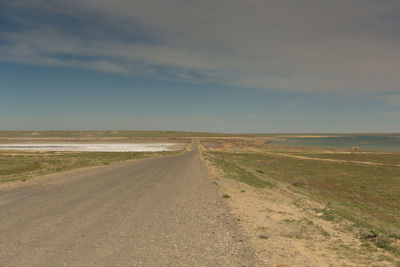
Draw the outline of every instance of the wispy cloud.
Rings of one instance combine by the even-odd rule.
[[[378,100],[388,103],[392,105],[396,105],[400,106],[400,92],[392,94],[388,94],[382,95],[377,97]]]
[[[400,50],[399,19],[400,6],[398,1],[357,0],[321,1],[277,1],[241,0],[197,1],[165,0],[139,1],[117,0],[113,1],[93,0],[52,1],[48,0],[15,0],[3,6],[8,14],[6,18],[12,27],[0,29],[0,60],[41,65],[75,67],[124,74],[138,74],[167,79],[196,82],[215,82],[246,87],[308,92],[326,92],[351,95],[392,92],[399,89]]]

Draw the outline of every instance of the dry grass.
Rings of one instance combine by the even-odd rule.
[[[304,156],[313,158],[324,159],[343,160],[347,161],[360,162],[368,162],[381,164],[392,165],[400,165],[400,153],[359,153],[355,152],[353,153],[293,153],[296,155]]]
[[[358,232],[359,230],[366,229],[373,232],[374,236],[367,240],[372,246],[382,248],[400,257],[399,239],[395,235],[400,229],[400,167],[395,165],[400,161],[400,153],[346,153],[342,151],[330,151],[281,148],[249,139],[226,141],[208,139],[205,147],[208,151],[204,152],[205,158],[225,173],[225,176],[259,188],[275,184],[287,184],[292,191],[303,194],[324,205],[323,209],[314,211],[324,213],[324,219],[339,222],[344,219],[352,222],[352,231]],[[384,165],[362,164],[356,162],[366,162],[384,163]],[[306,159],[292,157],[293,155],[309,157],[313,159]],[[262,183],[254,182],[255,177]]]
[[[169,138],[176,139],[198,137],[207,137],[230,136],[235,136],[231,134],[216,133],[196,132],[174,131],[0,131],[0,140],[4,141],[9,140],[40,140],[44,139],[49,140],[57,140],[70,139],[74,140],[78,139],[85,140],[93,140],[104,139],[108,140],[117,139],[122,139],[126,140],[140,138]]]
[[[178,151],[150,152],[40,152],[18,151],[0,151],[0,182],[3,182],[19,180],[25,180],[38,175],[41,175],[84,167],[103,165],[129,160],[159,156],[173,155],[181,152]]]

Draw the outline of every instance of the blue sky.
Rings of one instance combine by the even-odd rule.
[[[68,1],[32,0],[16,0],[9,3],[0,2],[0,130],[66,130],[87,129],[216,131],[221,132],[400,132],[400,9],[400,1],[310,1],[261,1],[257,0],[183,1],[74,0]]]

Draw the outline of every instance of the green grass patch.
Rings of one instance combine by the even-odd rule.
[[[257,188],[261,188],[273,185],[271,181],[265,178],[264,179],[257,176],[253,173],[235,164],[228,161],[220,154],[216,155],[213,153],[205,152],[205,159],[211,161],[215,165],[220,168],[224,171],[224,176],[227,178],[233,179],[247,184],[253,186]]]

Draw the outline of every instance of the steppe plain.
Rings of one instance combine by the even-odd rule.
[[[400,153],[273,146],[269,140],[280,135],[241,135],[185,132],[133,131],[85,131],[81,132],[0,132],[0,144],[29,143],[178,143],[180,148],[174,151],[140,152],[19,151],[0,150],[0,209],[3,213],[2,231],[7,238],[1,242],[0,259],[4,265],[17,266],[26,265],[34,259],[37,264],[49,265],[61,260],[57,255],[66,255],[62,259],[67,264],[100,263],[111,264],[120,256],[120,265],[131,260],[131,264],[159,264],[211,266],[215,264],[274,266],[285,264],[291,266],[399,266],[400,259]],[[30,215],[23,212],[34,203],[45,202],[57,192],[76,188],[89,183],[94,189],[86,200],[77,193],[59,200],[59,206],[50,206]],[[104,252],[109,248],[108,258],[96,257],[96,235],[110,231],[111,227],[115,227],[97,249]],[[85,210],[89,215],[73,228],[62,223],[85,213],[72,211]],[[17,228],[14,223],[31,219],[40,223],[50,218],[55,225],[42,226],[22,224]],[[146,221],[146,217],[155,222],[139,233],[129,226]],[[123,241],[124,248],[111,249],[106,243],[114,244],[116,235]],[[66,233],[49,238],[40,238],[41,234],[57,232],[57,225]],[[190,239],[181,239],[195,228],[200,231]],[[104,195],[101,199],[103,206],[92,205],[99,194]],[[131,244],[140,237],[142,241],[140,249]],[[162,202],[173,204],[174,212],[167,206],[157,207]],[[86,254],[75,253],[82,245],[88,250]],[[111,192],[118,192],[122,195],[113,202]],[[140,207],[141,213],[129,212],[130,207]],[[69,210],[65,216],[55,211],[61,208]],[[149,250],[162,255],[161,259],[154,256]],[[101,225],[90,230],[89,223]],[[104,221],[99,214],[110,214]],[[182,214],[176,213],[179,205]],[[116,207],[125,207],[123,212]],[[13,249],[6,244],[15,244]],[[98,185],[94,182],[99,176]],[[107,207],[107,198],[111,204]],[[118,235],[118,227],[122,229]]]

